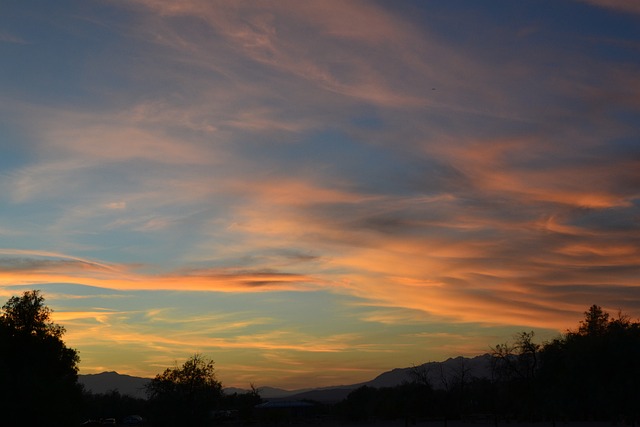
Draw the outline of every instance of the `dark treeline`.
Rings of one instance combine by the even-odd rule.
[[[569,331],[557,339],[541,344],[534,343],[534,332],[521,332],[512,343],[497,344],[491,351],[491,378],[471,378],[462,361],[458,370],[437,388],[430,382],[428,372],[414,367],[414,381],[392,388],[361,387],[350,394],[345,401],[338,405],[338,413],[351,420],[358,421],[375,419],[420,418],[465,419],[483,418],[487,421],[512,420],[548,421],[575,420],[625,421],[635,424],[639,417],[640,399],[640,324],[621,314],[614,319],[595,304],[587,311],[577,330]]]
[[[9,427],[42,425],[66,427],[80,425],[82,421],[114,418],[120,422],[130,415],[142,415],[151,425],[189,426],[214,424],[232,416],[236,420],[248,420],[252,413],[251,409],[261,401],[256,390],[241,394],[224,395],[220,384],[216,379],[212,361],[195,354],[184,365],[169,368],[152,380],[147,390],[148,399],[141,399],[121,394],[116,390],[102,394],[96,394],[86,391],[78,382],[78,365],[80,360],[77,350],[67,347],[62,338],[66,329],[51,320],[52,310],[44,304],[44,297],[36,289],[11,298],[0,308],[0,402],[1,426]]]
[[[83,421],[92,420],[98,421],[102,419],[114,418],[121,420],[128,416],[143,414],[147,414],[149,410],[148,402],[144,399],[132,397],[126,394],[121,394],[118,390],[113,390],[106,393],[93,393],[89,391],[83,390],[82,397],[82,403],[79,409],[80,417]]]
[[[63,341],[64,328],[50,321],[51,311],[38,291],[27,291],[20,297],[11,297],[0,312],[0,408],[5,426],[32,425],[72,426],[88,419],[113,418],[122,420],[129,415],[142,415],[149,426],[194,426],[230,423],[260,423],[265,420],[284,419],[293,413],[304,416],[330,416],[349,421],[369,421],[379,419],[423,420],[428,419],[463,419],[496,423],[503,420],[562,421],[597,420],[636,423],[640,415],[640,324],[621,314],[612,317],[595,304],[589,308],[577,327],[549,342],[535,343],[533,332],[522,332],[511,342],[495,345],[490,355],[490,377],[475,378],[462,357],[453,372],[441,373],[439,384],[432,384],[434,363],[412,368],[412,380],[398,386],[386,388],[359,387],[340,403],[333,405],[298,406],[294,409],[278,408],[255,410],[262,401],[256,388],[246,393],[227,395],[222,392],[222,385],[215,376],[214,362],[196,353],[182,365],[169,368],[151,380],[146,390],[148,399],[140,399],[114,392],[95,394],[82,389],[77,380],[79,358],[76,350],[68,348]]]
[[[148,385],[148,399],[136,398],[114,390],[107,393],[94,393],[83,390],[80,409],[82,420],[98,420],[112,418],[120,421],[131,415],[142,415],[145,425],[158,426],[202,426],[233,422],[245,424],[254,420],[254,407],[262,401],[256,389],[244,393],[222,394],[217,387],[208,389],[201,387],[207,382],[207,377],[201,376],[202,371],[183,382],[177,381],[167,387],[167,384],[161,385],[164,374],[159,375]],[[200,363],[204,360],[201,356],[195,355],[186,362],[187,366],[190,362]],[[182,375],[190,373],[182,367],[170,369]],[[164,388],[158,392],[157,386]]]

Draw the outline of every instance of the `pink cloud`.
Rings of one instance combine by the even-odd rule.
[[[0,32],[0,42],[15,44],[22,44],[20,45],[28,44],[28,42],[23,39],[22,38],[12,34],[5,32]]]
[[[444,74],[436,72],[445,68],[456,74],[462,64],[467,70],[477,65],[465,64],[466,60],[428,38],[416,36],[425,34],[426,29],[416,27],[367,2],[285,2],[244,5],[235,3],[192,0],[175,7],[171,2],[149,0],[140,2],[152,12],[164,18],[168,22],[148,21],[150,34],[163,34],[155,40],[177,51],[196,53],[201,62],[213,65],[219,60],[212,55],[212,46],[220,47],[215,37],[222,36],[238,51],[255,61],[312,83],[325,90],[382,105],[398,107],[426,105],[429,101],[416,94],[430,90],[436,75],[440,80]],[[211,31],[211,38],[203,38],[201,34],[191,34],[187,31],[175,32],[169,19],[174,16],[186,16],[205,23]],[[399,68],[417,70],[409,75],[396,73]],[[439,57],[437,66],[423,59],[427,57]],[[382,62],[378,60],[383,55],[387,58]],[[406,81],[419,85],[413,86]]]
[[[502,194],[506,197],[518,199],[525,203],[542,202],[549,202],[579,207],[602,208],[631,206],[637,194],[619,183],[630,183],[640,179],[632,172],[640,167],[640,163],[633,158],[621,160],[596,163],[585,161],[579,163],[571,159],[570,151],[577,149],[573,144],[557,144],[536,136],[520,138],[479,140],[429,147],[427,150],[447,159],[472,180],[476,190],[486,194]],[[564,157],[570,160],[557,167],[544,165],[542,158]],[[581,149],[590,149],[594,146],[587,141]],[[515,166],[521,163],[531,163],[531,167]]]
[[[17,105],[36,140],[30,164],[8,173],[2,187],[16,204],[88,191],[67,205],[60,201],[64,214],[47,224],[47,233],[62,236],[78,229],[85,233],[115,230],[156,235],[165,243],[181,233],[180,223],[201,215],[188,229],[198,236],[183,243],[174,263],[205,265],[212,260],[235,267],[182,268],[146,266],[158,274],[51,253],[7,251],[0,278],[2,284],[74,283],[121,290],[165,290],[227,292],[255,292],[324,290],[354,296],[374,306],[406,308],[447,321],[507,325],[516,324],[563,329],[598,295],[609,306],[635,284],[630,271],[640,262],[632,244],[638,236],[636,230],[602,231],[584,224],[586,213],[616,213],[637,204],[640,163],[632,156],[599,157],[600,147],[628,135],[630,126],[611,119],[617,107],[637,109],[640,89],[635,70],[602,65],[578,54],[544,50],[530,63],[500,56],[501,63],[483,62],[482,53],[464,52],[370,2],[265,2],[257,3],[145,0],[131,3],[140,11],[133,33],[146,39],[145,50],[127,72],[141,86],[147,79],[168,82],[167,91],[136,93],[125,109],[117,105],[100,111],[61,111]],[[304,132],[322,130],[329,124],[370,147],[426,162],[411,178],[395,179],[406,171],[389,167],[390,190],[367,184],[370,176],[330,175],[311,159],[275,160],[265,167],[259,158],[276,146],[299,144]],[[382,129],[371,132],[347,124],[362,102],[385,115]],[[97,192],[95,169],[126,179],[126,187]],[[297,350],[301,343],[287,347],[274,336],[251,337],[272,351]],[[534,80],[543,62],[562,63],[553,79]],[[399,315],[370,315],[367,321],[391,324],[415,321]],[[342,352],[346,337],[323,343],[323,351]],[[274,253],[285,249],[312,256],[302,261]],[[593,131],[575,126],[578,114],[589,117]],[[246,343],[210,340],[211,346],[242,346]],[[158,342],[157,346],[184,345],[178,338]],[[121,333],[117,339],[143,342],[143,338]],[[623,9],[622,2],[596,2]],[[601,77],[617,90],[601,88]],[[119,256],[135,251],[124,244]],[[538,100],[538,91],[554,93]],[[572,112],[574,103],[585,111]]]
[[[640,14],[640,6],[637,2],[625,0],[580,0],[582,1],[599,7],[608,8],[624,12],[636,13]]]

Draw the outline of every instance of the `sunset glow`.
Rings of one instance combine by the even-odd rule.
[[[81,373],[113,372],[149,377],[199,351],[213,359],[224,386],[275,386],[289,389],[363,382],[393,368],[483,353],[518,332],[534,330],[540,342],[573,327],[591,304],[640,318],[640,7],[623,0],[473,1],[306,1],[240,2],[228,0],[63,0],[54,2],[13,2],[0,8],[0,89],[0,295],[3,301],[26,290],[40,289],[58,322],[66,328],[65,341],[79,352]]]

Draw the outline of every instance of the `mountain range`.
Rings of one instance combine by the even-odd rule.
[[[471,358],[462,357],[450,358],[442,362],[430,362],[417,366],[394,369],[383,373],[369,381],[348,385],[292,390],[287,390],[270,387],[262,387],[258,388],[261,398],[271,400],[279,399],[294,400],[301,400],[306,399],[321,402],[336,402],[346,398],[351,391],[365,385],[378,388],[387,387],[392,387],[415,380],[422,381],[427,381],[435,388],[447,388],[452,381],[462,378],[466,380],[473,378],[491,378],[491,357],[489,353]],[[145,386],[152,379],[120,374],[116,372],[102,372],[104,373],[79,375],[79,382],[89,391],[96,393],[108,393],[113,391],[139,398],[145,398]],[[225,393],[244,393],[249,390],[231,387],[224,389]]]
[[[98,394],[106,394],[114,391],[134,397],[139,398],[146,398],[145,387],[151,380],[150,378],[144,378],[121,374],[112,371],[110,372],[104,372],[97,374],[82,374],[78,375],[78,382],[84,386],[85,390]]]

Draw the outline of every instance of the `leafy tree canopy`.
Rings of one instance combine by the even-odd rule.
[[[77,421],[78,407],[81,389],[77,382],[77,375],[79,358],[76,350],[67,347],[62,339],[65,329],[51,320],[52,310],[44,304],[44,298],[38,290],[24,292],[22,296],[11,297],[3,306],[0,312],[0,405],[4,406],[3,416],[8,425],[20,423],[27,425],[34,425],[45,422],[49,425],[69,425]]]
[[[193,425],[203,422],[216,407],[222,397],[222,384],[217,380],[213,361],[199,354],[195,354],[182,365],[166,369],[162,374],[158,374],[147,386],[147,394],[152,404],[153,410],[157,423],[172,423],[178,420],[188,425]]]
[[[65,330],[62,326],[58,325],[51,321],[51,316],[52,310],[44,304],[44,298],[38,290],[25,291],[22,296],[12,296],[2,308],[2,313],[0,320],[4,326],[11,332],[41,336],[50,336],[59,338],[64,334]]]

